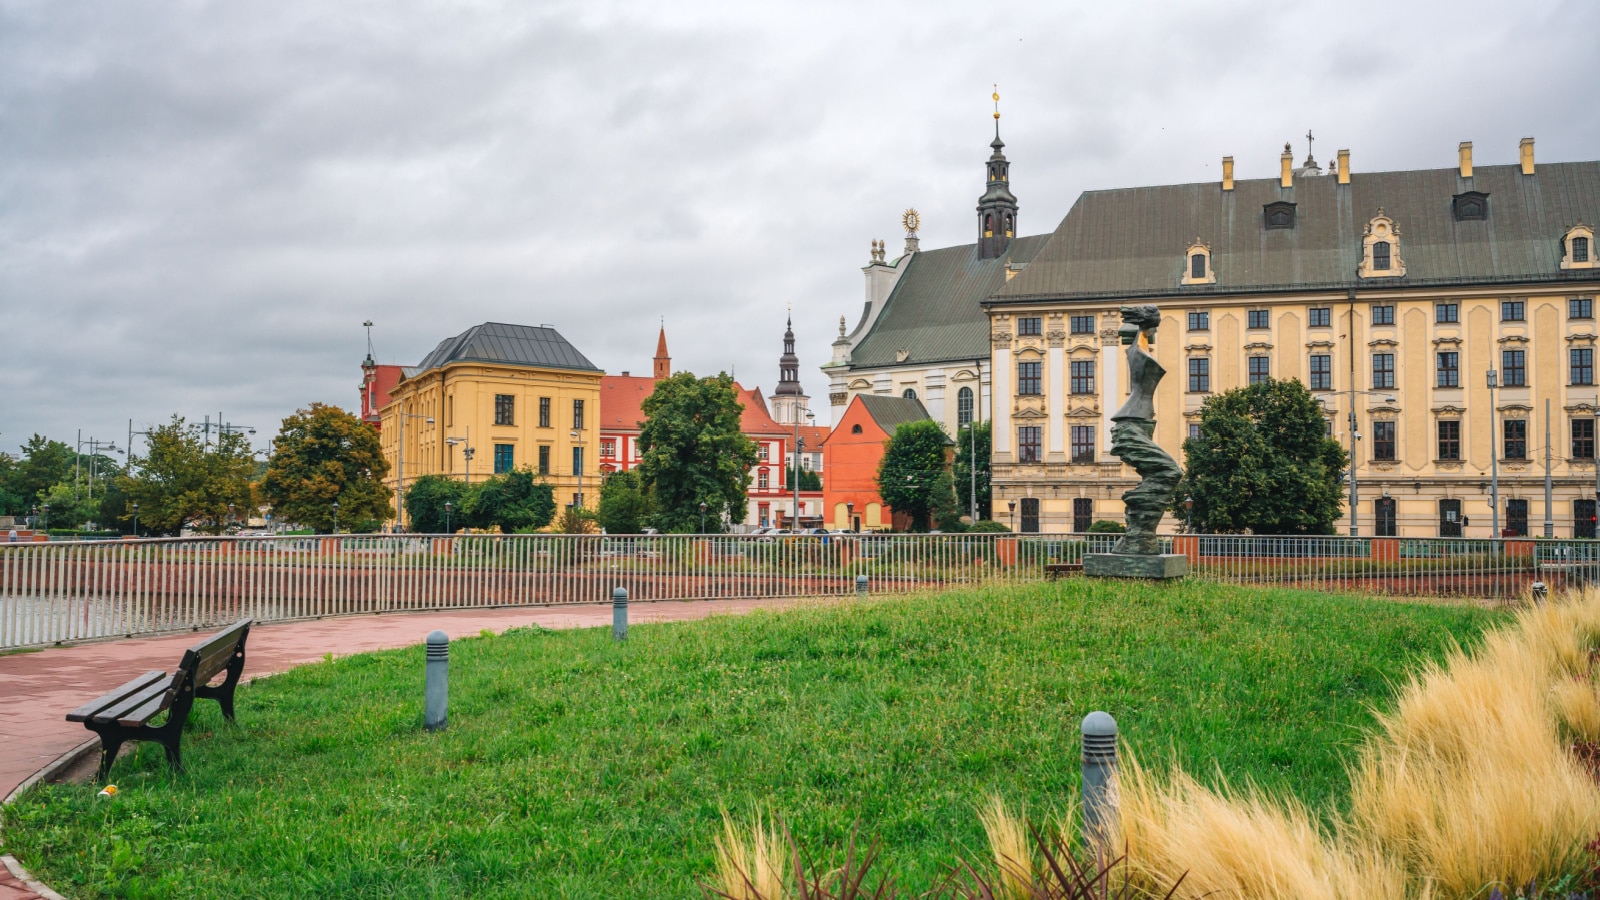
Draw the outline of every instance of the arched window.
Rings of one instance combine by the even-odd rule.
[[[851,431],[852,434],[860,434],[864,432],[860,424],[856,424],[852,426]]]
[[[918,398],[915,389],[907,388],[902,393],[902,398],[914,400]]]
[[[1207,262],[1205,254],[1201,253],[1193,253],[1190,258],[1190,275],[1192,279],[1204,279],[1206,276],[1206,270]]]
[[[973,420],[973,390],[969,387],[963,387],[959,390],[957,400],[958,410],[958,428],[970,425]]]
[[[770,485],[769,473],[767,469],[763,468],[758,471],[758,489],[764,490],[769,489]]]
[[[1390,253],[1391,245],[1385,241],[1377,241],[1372,246],[1373,269],[1377,271],[1388,271],[1391,266]]]

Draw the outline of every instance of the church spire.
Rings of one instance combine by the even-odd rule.
[[[795,352],[795,338],[792,328],[792,315],[786,322],[786,330],[783,340],[784,351],[780,359],[780,381],[774,392],[777,395],[790,395],[801,394],[802,390],[798,377],[798,358]]]
[[[671,376],[670,358],[668,352],[663,323],[658,337],[658,343],[654,360],[654,368],[653,375],[656,380],[664,380]]]
[[[1009,163],[1003,152],[1004,144],[999,135],[999,95],[996,87],[993,97],[995,104],[995,137],[991,145],[993,152],[987,163],[987,180],[985,193],[980,197],[977,208],[979,223],[978,255],[980,259],[993,259],[1002,256],[1015,233],[1018,204],[1009,187]]]

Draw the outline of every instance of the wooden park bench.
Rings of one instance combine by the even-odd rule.
[[[217,699],[226,720],[234,721],[234,692],[244,667],[246,638],[253,620],[245,619],[187,649],[174,673],[151,671],[66,715],[69,722],[81,722],[101,738],[101,759],[96,780],[106,778],[122,744],[128,741],[154,741],[163,744],[170,767],[181,770],[180,743],[183,728],[196,697]],[[167,720],[157,727],[148,724],[165,710]],[[220,673],[226,673],[222,683],[212,686],[209,682]]]
[[[1045,565],[1046,580],[1053,580],[1067,574],[1081,574],[1083,570],[1082,561],[1073,563],[1050,563]]]

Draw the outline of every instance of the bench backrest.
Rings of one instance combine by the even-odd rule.
[[[244,619],[191,647],[186,650],[178,669],[174,683],[176,689],[186,677],[191,677],[196,687],[205,685],[218,673],[225,669],[234,656],[239,646],[245,641],[253,619]]]

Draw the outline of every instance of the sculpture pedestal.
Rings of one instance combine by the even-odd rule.
[[[1083,558],[1083,571],[1085,576],[1096,577],[1127,578],[1162,580],[1185,577],[1188,570],[1188,558],[1182,554],[1140,555],[1120,554],[1086,554]]]

